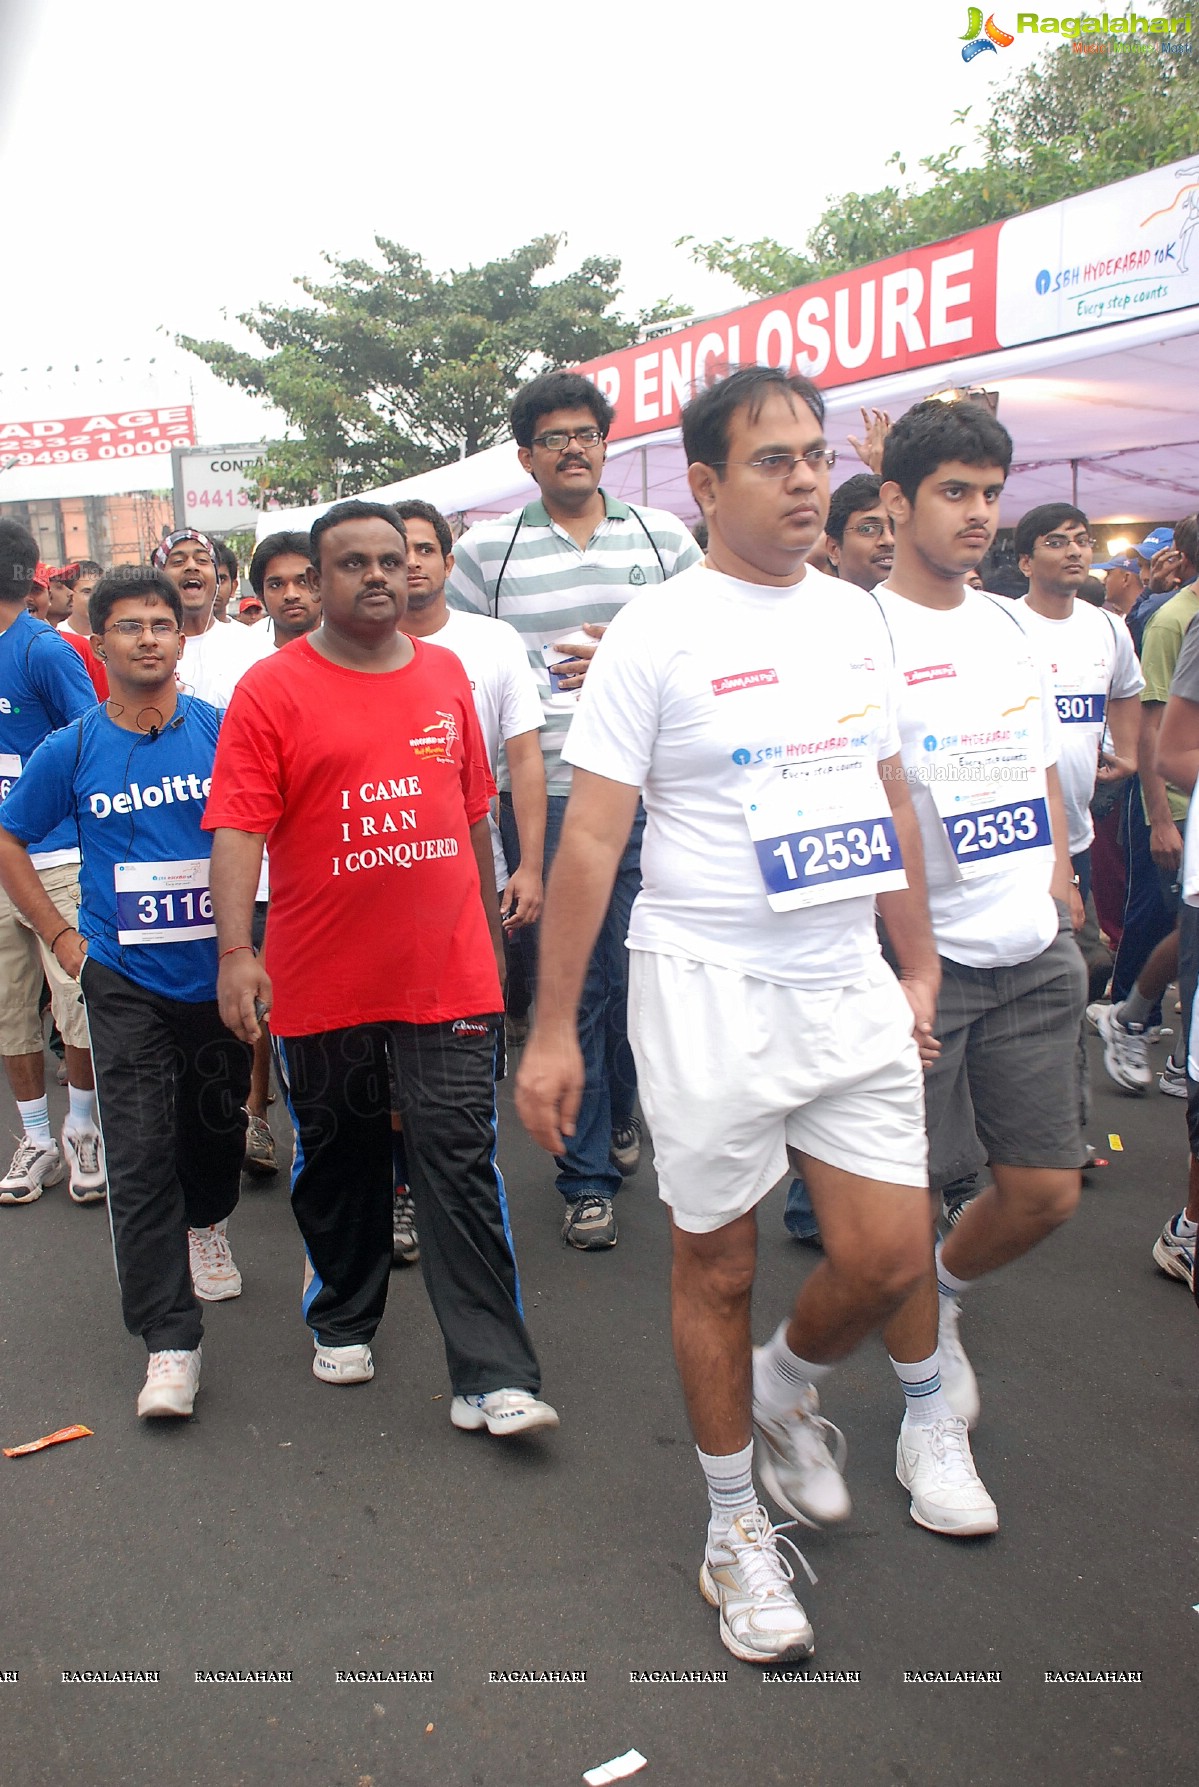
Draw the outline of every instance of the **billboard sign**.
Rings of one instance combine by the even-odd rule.
[[[189,405],[108,411],[70,418],[0,421],[0,463],[7,465],[50,466],[165,457],[175,448],[193,445],[195,438],[194,411]]]

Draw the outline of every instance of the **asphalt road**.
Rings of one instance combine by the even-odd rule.
[[[1149,1250],[1163,1219],[1182,1205],[1187,1161],[1182,1104],[1160,1096],[1126,1099],[1104,1081],[1096,1054],[1094,1139],[1123,1138],[1068,1229],[973,1295],[962,1328],[984,1392],[974,1454],[1002,1515],[996,1539],[955,1543],[917,1529],[892,1471],[901,1396],[877,1341],[836,1373],[823,1406],[847,1432],[854,1515],[845,1529],[801,1541],[821,1581],[802,1595],[817,1630],[817,1655],[799,1682],[771,1681],[727,1655],[696,1585],[707,1509],[670,1357],[667,1229],[648,1161],[620,1198],[621,1244],[609,1255],[563,1249],[551,1164],[528,1144],[504,1096],[501,1143],[530,1322],[561,1431],[507,1443],[451,1430],[443,1358],[418,1271],[395,1272],[371,1386],[318,1385],[299,1308],[301,1251],[281,1178],[245,1193],[229,1230],[246,1285],[240,1300],[208,1310],[202,1391],[191,1423],[139,1424],[133,1411],[145,1353],[121,1327],[104,1207],[74,1208],[60,1186],[31,1207],[0,1209],[0,1438],[6,1446],[82,1421],[95,1437],[0,1464],[4,1502],[0,1673],[2,1787],[561,1787],[634,1746],[646,1756],[645,1787],[781,1782],[827,1787],[1038,1787],[1069,1783],[1174,1787],[1193,1776],[1199,1559],[1196,1553],[1199,1315],[1183,1286],[1157,1273]],[[771,1331],[814,1256],[785,1239],[778,1190],[763,1205],[755,1332]],[[586,1670],[586,1683],[493,1683],[491,1671]],[[158,1670],[158,1683],[64,1683],[72,1670]],[[336,1671],[431,1671],[432,1681],[339,1684]],[[1045,1682],[1047,1671],[1139,1671],[1137,1683]],[[905,1671],[1001,1671],[1001,1682],[905,1682]],[[631,1682],[631,1671],[726,1671],[725,1682]],[[291,1671],[290,1682],[196,1682],[197,1671]],[[817,1669],[859,1673],[856,1683],[813,1680]],[[4,1093],[0,1133],[16,1122]]]

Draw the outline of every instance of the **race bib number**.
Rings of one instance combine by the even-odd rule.
[[[889,807],[875,768],[857,757],[830,757],[777,769],[743,802],[747,823],[771,909],[783,911],[854,897],[866,897],[908,885]]]
[[[114,865],[118,936],[120,946],[188,942],[216,937],[209,883],[209,859]]]
[[[950,752],[937,756],[931,790],[958,877],[966,880],[997,871],[1010,856],[1031,850],[1053,848],[1048,816],[1046,775],[1022,746],[1006,746],[992,751]]]
[[[1104,693],[1057,694],[1056,703],[1059,720],[1067,724],[1103,724],[1105,720],[1106,697]]]
[[[1046,800],[1039,799],[956,816],[945,821],[951,847],[964,878],[969,878],[972,868],[976,874],[987,864],[1025,850],[1052,846],[1052,839]]]
[[[0,753],[0,800],[6,798],[21,775],[23,762],[18,754]]]

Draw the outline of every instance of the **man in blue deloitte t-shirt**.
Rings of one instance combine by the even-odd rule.
[[[211,838],[200,829],[221,719],[214,707],[179,690],[174,675],[184,648],[181,603],[173,584],[160,573],[134,567],[105,576],[89,601],[94,646],[108,666],[110,698],[39,745],[0,811],[0,885],[82,985],[90,1028],[109,1175],[109,1206],[125,1324],[145,1340],[151,1359],[137,1411],[141,1416],[190,1415],[199,1381],[202,1320],[196,1297],[212,1302],[240,1294],[241,1278],[227,1248],[226,1222],[238,1199],[251,1052],[222,1025],[215,1002],[217,957],[208,878]],[[29,861],[27,846],[68,817],[77,825],[82,854],[80,932],[67,931]]]

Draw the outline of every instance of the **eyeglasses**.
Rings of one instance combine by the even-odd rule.
[[[139,638],[147,629],[155,639],[165,639],[175,635],[180,631],[173,621],[159,619],[149,622],[144,622],[130,618],[124,618],[111,623],[105,632],[115,632],[127,639]]]
[[[889,533],[894,534],[893,524],[888,520],[870,519],[860,523],[849,524],[845,530],[867,539],[875,539],[880,538]]]
[[[756,471],[763,477],[774,480],[781,480],[791,476],[796,466],[802,462],[814,471],[831,470],[836,461],[836,450],[823,448],[813,448],[800,455],[793,455],[778,453],[767,454],[748,462],[724,461],[713,461],[713,465],[743,465]]]
[[[1072,538],[1063,534],[1053,533],[1042,537],[1041,543],[1048,549],[1052,551],[1062,550],[1072,545],[1082,548],[1088,547],[1094,549],[1098,544],[1097,540],[1089,535]]]
[[[560,451],[568,446],[573,439],[585,447],[593,447],[606,437],[598,427],[592,426],[573,431],[553,430],[533,438],[531,445],[540,446],[552,451]]]

